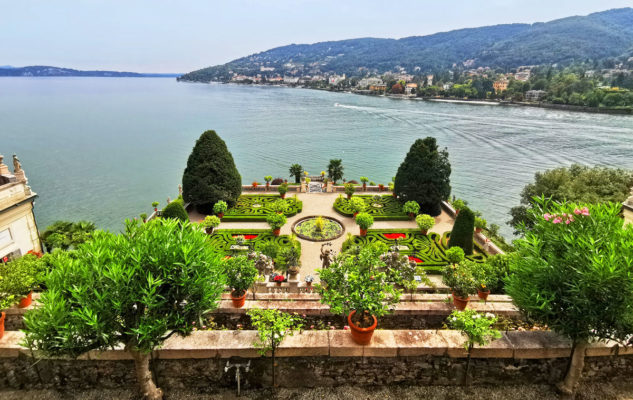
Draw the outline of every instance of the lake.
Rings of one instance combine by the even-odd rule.
[[[450,152],[453,193],[483,213],[488,222],[501,225],[503,234],[509,235],[512,229],[506,225],[509,208],[518,204],[520,191],[537,171],[577,162],[592,165],[633,168],[633,117],[568,112],[533,108],[422,102],[290,88],[181,83],[166,78],[0,78],[0,152],[9,161],[13,152],[18,154],[33,190],[40,195],[36,203],[36,216],[41,230],[57,219],[92,220],[103,229],[120,230],[123,219],[151,212],[151,202],[175,198],[188,155],[202,131],[214,128],[227,143],[245,184],[269,175],[288,178],[289,165],[297,162],[313,175],[325,170],[329,159],[342,158],[347,180],[367,176],[377,183],[387,183],[396,172],[411,144],[418,138],[433,136]]]

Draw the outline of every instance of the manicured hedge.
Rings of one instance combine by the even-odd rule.
[[[229,208],[222,219],[222,221],[265,221],[267,215],[274,213],[271,206],[274,202],[282,198],[278,195],[243,195],[238,198],[237,203],[234,207]],[[293,197],[287,197],[284,201],[288,204],[288,208],[285,214],[288,217],[293,216],[302,211],[302,202]],[[262,207],[252,207],[256,204],[260,204]]]
[[[217,249],[227,254],[232,253],[231,246],[237,244],[234,236],[241,235],[257,235],[256,238],[246,240],[244,245],[250,245],[251,249],[255,249],[257,244],[263,242],[274,242],[282,247],[290,247],[292,238],[288,235],[273,236],[271,230],[259,229],[236,229],[230,230],[215,230],[209,239],[210,244]]]
[[[402,210],[402,206],[398,200],[391,195],[381,195],[379,202],[375,202],[372,195],[355,195],[355,197],[363,199],[366,205],[366,209],[365,212],[373,216],[374,220],[409,220],[409,216]],[[350,217],[353,217],[353,212],[349,205],[349,199],[340,197],[335,200],[333,207],[339,214]],[[383,207],[374,207],[373,204],[379,204]]]
[[[424,236],[419,230],[413,229],[384,229],[380,230],[369,230],[366,237],[357,236],[353,236],[351,243],[347,240],[342,247],[344,251],[351,245],[358,245],[362,246],[376,242],[382,242],[392,247],[395,243],[395,236],[404,235],[404,237],[398,239],[398,246],[406,246],[409,248],[400,250],[400,253],[422,260],[421,264],[427,272],[439,272],[449,263],[446,257],[445,253],[448,248],[446,244],[450,235],[448,232],[441,236],[436,233],[430,233]],[[487,258],[481,249],[478,253],[466,257],[466,259],[476,262],[482,262]]]

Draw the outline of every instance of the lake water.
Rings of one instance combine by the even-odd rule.
[[[298,162],[313,175],[325,169],[330,158],[343,158],[346,179],[358,179],[363,175],[378,183],[388,183],[415,139],[433,135],[451,154],[453,194],[468,200],[473,208],[482,211],[489,222],[501,225],[503,234],[510,234],[508,210],[518,203],[521,188],[532,179],[536,171],[576,162],[617,167],[633,168],[633,117],[577,113],[532,108],[421,102],[288,88],[179,83],[173,79],[147,78],[0,78],[0,151],[10,163],[10,154],[18,154],[33,190],[40,195],[36,203],[36,214],[41,230],[56,219],[88,219],[107,229],[120,230],[122,219],[151,211],[151,202],[175,197],[189,153],[200,133],[214,128],[227,143],[246,184],[270,175],[288,178],[288,165]]]

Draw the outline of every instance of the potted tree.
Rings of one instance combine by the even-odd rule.
[[[152,203],[152,207],[154,210],[154,212],[158,212],[158,208],[156,207],[158,207],[160,203],[156,201],[155,201],[153,202]]]
[[[365,211],[366,208],[366,204],[364,200],[360,197],[354,197],[351,199],[347,201],[349,201],[349,205],[353,213],[354,218],[355,217],[361,212]]]
[[[272,211],[273,211],[279,214],[284,214],[288,208],[288,203],[283,199],[279,199],[272,203],[271,206]]]
[[[275,236],[279,236],[281,227],[286,224],[287,220],[286,216],[283,214],[272,213],[274,214],[269,214],[266,218],[267,223],[269,224]]]
[[[397,198],[397,195],[394,190],[395,186],[394,182],[389,182],[388,186],[389,190],[390,191],[392,192],[392,196],[395,198]]]
[[[481,263],[477,263],[469,261],[464,261],[463,263],[472,273],[476,286],[478,297],[482,300],[486,301],[491,291],[491,289],[496,283],[497,279],[495,274],[491,267],[487,262]]]
[[[352,196],[355,192],[355,188],[354,184],[350,183],[345,183],[344,185],[344,189],[348,200],[352,198]]]
[[[455,214],[456,216],[459,214],[460,210],[464,208],[466,206],[466,202],[460,199],[457,199],[452,202],[452,205],[455,210]]]
[[[369,245],[360,250],[359,256],[343,253],[336,258],[327,269],[318,270],[321,284],[315,286],[321,297],[321,302],[329,305],[332,313],[347,315],[347,319],[353,340],[360,345],[365,345],[369,344],[379,318],[390,312],[391,306],[398,303],[402,292],[394,287],[385,271],[385,264],[380,258],[385,246]]]
[[[234,308],[241,308],[244,304],[248,288],[252,286],[258,274],[257,269],[254,264],[254,260],[249,259],[247,256],[242,255],[230,258],[224,261],[224,266],[228,285],[232,290],[230,295]]]
[[[480,233],[483,229],[485,229],[487,225],[487,221],[484,219],[480,217],[476,217],[475,220],[475,231],[476,233]]]
[[[433,227],[435,223],[435,219],[431,216],[426,214],[419,214],[421,215],[417,215],[416,220],[417,225],[424,235],[427,235],[429,230]]]
[[[286,194],[288,190],[288,186],[287,182],[284,182],[278,186],[278,191],[281,197],[281,199],[285,199]]]
[[[385,187],[384,184],[379,184],[378,187],[379,187],[379,191],[383,192]]]
[[[356,217],[356,222],[360,229],[360,236],[366,236],[368,228],[372,226],[374,222],[374,218],[369,214],[365,212],[360,212]]]
[[[442,277],[443,283],[451,289],[454,305],[459,310],[465,309],[469,301],[469,295],[474,294],[476,291],[475,282],[471,272],[464,264],[451,264],[444,268]]]
[[[362,183],[362,190],[366,192],[367,182],[369,182],[369,178],[361,175],[360,180]]]
[[[220,222],[220,218],[216,216],[212,215],[210,215],[205,217],[205,218],[202,222],[203,227],[204,227],[207,234],[211,235],[216,227],[219,226]]]
[[[268,175],[264,177],[264,179],[266,183],[266,191],[268,191],[270,187],[270,182],[272,181],[273,177],[269,175]]]
[[[139,216],[143,222],[147,222],[148,215],[146,214],[148,213],[141,213]]]
[[[213,212],[220,218],[223,218],[224,214],[228,209],[228,206],[226,202],[222,200],[219,200],[218,202],[214,204],[213,208]]]
[[[307,275],[305,278],[306,286],[310,288],[314,280],[314,277],[311,275]]]
[[[403,206],[403,211],[408,214],[411,220],[414,220],[416,216],[420,209],[420,205],[415,201],[407,201]]]

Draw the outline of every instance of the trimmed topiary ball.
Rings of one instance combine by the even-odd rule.
[[[167,205],[163,210],[161,216],[164,218],[173,219],[177,219],[181,221],[189,221],[188,214],[185,209],[181,202],[177,201],[173,201]]]

